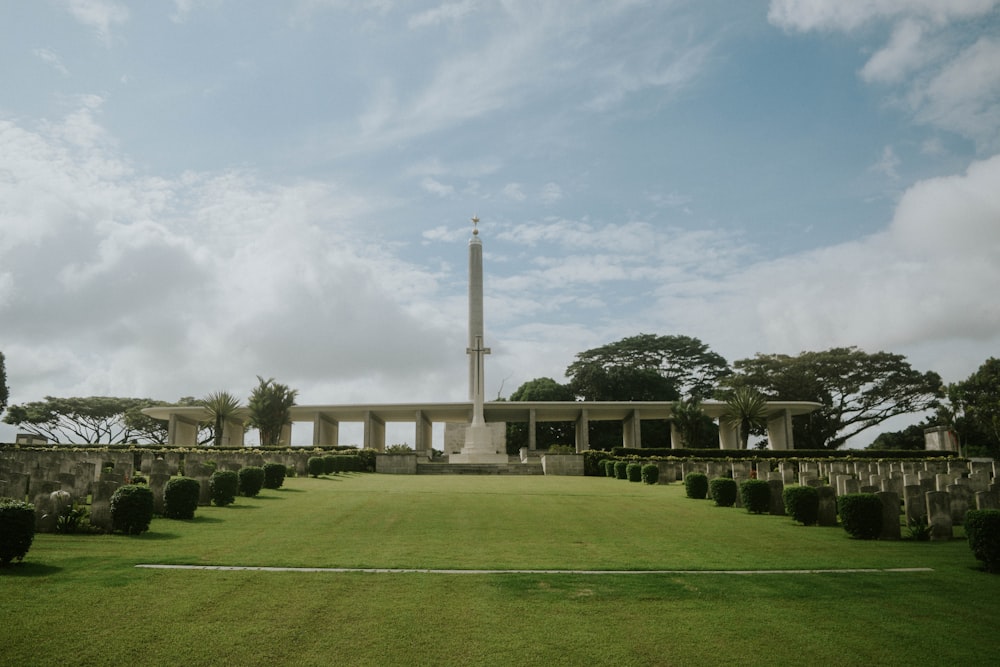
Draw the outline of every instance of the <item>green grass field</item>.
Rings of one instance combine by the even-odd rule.
[[[202,507],[193,521],[154,520],[150,532],[138,537],[38,535],[23,564],[0,571],[0,665],[94,665],[136,663],[150,665],[680,665],[735,664],[913,665],[996,664],[1000,577],[982,574],[964,539],[941,543],[855,541],[839,528],[801,527],[786,517],[758,516],[685,498],[682,485],[649,486],[602,478],[542,477],[387,476],[360,474],[327,478],[286,480],[286,487],[224,508]],[[605,574],[481,574],[285,572],[137,569],[137,563],[353,568],[637,570],[724,570],[933,568],[930,572],[750,574],[679,573]]]

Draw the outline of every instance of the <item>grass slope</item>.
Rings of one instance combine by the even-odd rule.
[[[996,656],[994,633],[1000,577],[983,574],[963,539],[945,543],[851,541],[841,529],[797,526],[785,517],[758,516],[685,498],[681,485],[650,486],[600,478],[432,477],[355,475],[330,478],[286,480],[286,487],[224,508],[200,508],[194,521],[154,520],[150,532],[139,537],[38,535],[25,563],[0,572],[0,665],[99,665],[135,661],[150,665],[269,664],[698,665],[724,662],[767,665],[817,661],[835,665],[986,664]],[[785,575],[654,574],[640,575],[535,575],[345,574],[142,570],[137,563],[343,567],[577,569],[783,569],[932,567],[934,572]]]

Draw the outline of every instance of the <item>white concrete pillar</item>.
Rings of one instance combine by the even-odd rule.
[[[720,449],[740,449],[740,440],[737,430],[720,419],[719,422],[719,437]]]
[[[229,447],[244,447],[245,426],[241,419],[228,419],[224,424],[222,440],[222,445]]]
[[[373,449],[379,452],[385,452],[385,421],[371,411],[366,411],[364,423],[364,448],[369,449]]]
[[[536,409],[529,409],[528,434],[528,450],[532,452],[537,449],[537,436],[536,429],[537,425],[536,416]]]
[[[672,449],[681,449],[686,446],[680,432],[672,420],[670,423],[670,441]]]
[[[641,429],[641,418],[638,410],[635,410],[623,420],[623,447],[628,448],[642,448]]]
[[[417,410],[415,417],[415,446],[414,448],[418,455],[432,458],[433,430],[433,424],[422,410]]]
[[[175,414],[170,414],[168,422],[168,435],[167,444],[180,446],[193,447],[198,446],[198,436],[199,426],[198,422]]]
[[[793,449],[793,434],[792,429],[791,414],[789,410],[785,409],[770,417],[767,422],[767,428],[769,449],[776,450],[784,450]]]
[[[321,413],[315,417],[313,424],[313,446],[337,446],[339,443],[339,422],[331,417]]]

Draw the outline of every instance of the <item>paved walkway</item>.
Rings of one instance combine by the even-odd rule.
[[[140,564],[134,567],[149,569],[238,571],[340,573],[407,574],[411,573],[457,575],[533,574],[560,575],[637,575],[660,574],[677,575],[718,574],[752,575],[775,574],[821,574],[864,573],[909,573],[932,572],[934,568],[868,568],[812,569],[751,570],[571,570],[549,569],[441,569],[419,568],[339,568],[196,565]]]

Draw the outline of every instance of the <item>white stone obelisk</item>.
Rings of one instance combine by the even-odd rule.
[[[508,456],[503,452],[498,452],[493,443],[492,431],[485,421],[483,412],[485,389],[485,355],[490,353],[490,349],[484,346],[483,287],[483,272],[482,245],[478,230],[479,218],[473,217],[473,234],[469,244],[469,302],[468,325],[469,344],[466,351],[469,356],[469,392],[473,407],[472,421],[466,432],[465,442],[461,453],[451,455],[448,460],[452,463],[508,463]]]

